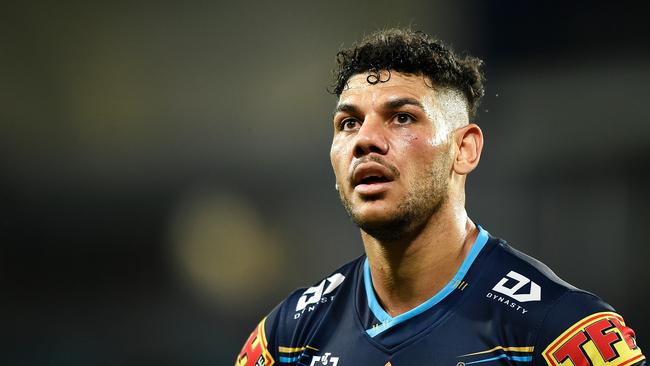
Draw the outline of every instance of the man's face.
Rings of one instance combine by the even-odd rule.
[[[366,73],[358,74],[350,78],[347,89],[341,93],[333,121],[334,133],[330,156],[341,200],[354,222],[362,229],[373,236],[396,237],[425,223],[446,200],[452,168],[452,158],[450,138],[450,122],[445,120],[448,114],[443,111],[450,97],[441,98],[424,77],[392,71],[389,81],[373,84],[368,83]],[[384,71],[381,76],[382,81],[390,76]]]

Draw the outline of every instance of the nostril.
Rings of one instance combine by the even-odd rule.
[[[382,153],[383,151],[383,149],[376,145],[370,145],[369,148],[370,152],[378,153]]]
[[[370,144],[362,145],[364,144],[359,144],[355,146],[354,151],[354,156],[359,157],[372,153],[381,154],[386,154],[387,150],[387,147],[382,147],[378,145],[374,144]]]

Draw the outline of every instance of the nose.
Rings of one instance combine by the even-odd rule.
[[[377,119],[371,119],[368,115],[366,119],[359,129],[356,135],[356,139],[353,154],[357,158],[373,153],[384,155],[388,152],[389,148],[388,140],[386,134],[387,132],[383,122]]]

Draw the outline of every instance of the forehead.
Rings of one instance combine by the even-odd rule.
[[[347,86],[342,92],[339,99],[339,103],[356,101],[360,102],[366,100],[371,102],[380,99],[394,97],[411,97],[420,100],[432,98],[435,92],[425,76],[420,75],[406,74],[399,72],[395,72],[381,71],[379,78],[382,81],[372,84],[368,81],[369,77],[372,82],[376,74],[362,73],[354,75],[348,80]]]

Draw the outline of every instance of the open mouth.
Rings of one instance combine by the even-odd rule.
[[[396,174],[389,168],[382,164],[370,161],[359,164],[354,171],[351,178],[352,182],[351,182],[355,192],[365,197],[375,197],[383,194],[390,189],[392,183],[395,179]]]
[[[383,176],[369,176],[360,180],[358,184],[372,184],[388,182],[390,181],[389,179]]]

